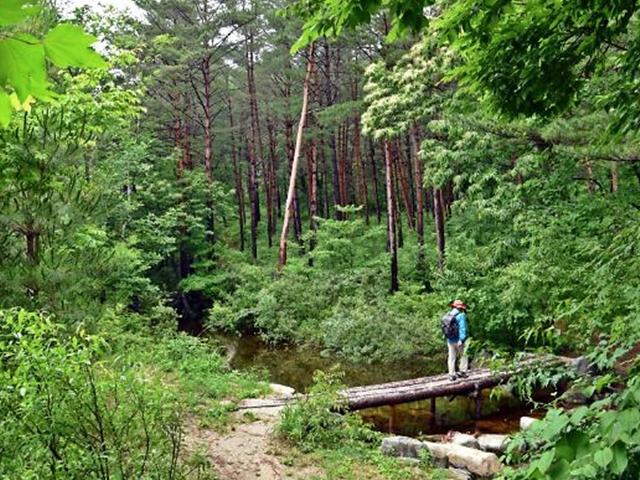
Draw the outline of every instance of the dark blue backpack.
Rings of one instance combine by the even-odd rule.
[[[458,328],[458,323],[455,317],[460,313],[455,310],[451,310],[441,318],[441,328],[444,335],[447,339],[453,339],[458,338],[459,334]]]

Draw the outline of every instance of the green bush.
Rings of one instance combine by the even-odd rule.
[[[170,390],[116,361],[99,361],[98,357],[105,349],[103,338],[87,335],[81,330],[70,336],[63,335],[61,329],[47,316],[22,310],[0,311],[0,470],[5,478],[39,479],[60,478],[130,479],[137,478],[175,479],[186,478],[180,459],[182,435],[182,408]]]
[[[310,451],[323,448],[334,448],[338,445],[342,448],[357,445],[369,444],[380,439],[379,435],[367,426],[359,415],[352,413],[341,414],[337,412],[345,405],[338,391],[345,387],[340,383],[340,374],[317,371],[314,375],[314,384],[310,389],[307,396],[284,409],[279,426],[279,432],[283,437],[296,445],[303,451]]]
[[[503,477],[514,480],[597,479],[637,479],[640,468],[640,377],[636,375],[629,381],[628,386],[623,392],[587,406],[582,406],[569,412],[558,409],[550,410],[544,419],[516,438],[509,446],[508,459],[518,464],[524,461],[530,462],[525,468],[513,468],[505,471]],[[521,454],[528,447],[529,453]]]

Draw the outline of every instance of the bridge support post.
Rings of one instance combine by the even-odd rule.
[[[391,405],[390,408],[390,413],[388,425],[388,430],[390,434],[394,434],[396,425],[396,420],[397,414],[395,405]]]
[[[436,399],[437,398],[433,397],[430,400],[430,411],[431,417],[430,421],[432,430],[437,424],[436,413]]]
[[[479,420],[481,418],[482,398],[482,390],[478,387],[480,386],[476,385],[475,392],[475,420]]]

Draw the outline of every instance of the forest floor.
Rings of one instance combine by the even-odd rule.
[[[276,431],[283,407],[246,408],[231,413],[227,423],[221,428],[214,428],[203,424],[195,414],[187,420],[184,442],[186,455],[198,455],[210,465],[218,479],[231,480],[363,480],[399,480],[437,478],[417,467],[397,464],[391,458],[383,465],[366,455],[355,455],[336,446],[336,450],[323,450],[305,453],[278,437]],[[269,398],[247,401],[254,405],[258,405]]]
[[[206,428],[200,425],[196,417],[191,418],[187,425],[185,445],[188,452],[201,454],[209,461],[219,478],[230,480],[252,480],[257,478],[266,480],[323,478],[323,470],[316,466],[306,465],[301,461],[292,462],[287,448],[278,441],[274,434],[282,407],[248,409],[231,414],[230,425],[222,431]]]

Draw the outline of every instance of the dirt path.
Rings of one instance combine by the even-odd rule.
[[[199,452],[210,461],[216,473],[221,480],[251,480],[260,479],[273,480],[322,478],[322,473],[318,468],[311,466],[291,466],[283,464],[282,455],[276,456],[281,449],[273,435],[282,407],[273,407],[269,408],[248,408],[232,414],[233,422],[230,430],[223,433],[200,427],[196,417],[188,422],[185,438],[186,449],[191,453]],[[259,404],[260,400],[252,400],[252,404]]]

